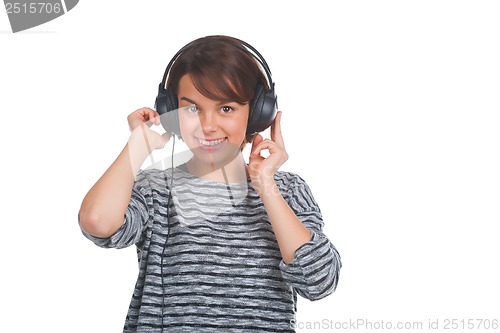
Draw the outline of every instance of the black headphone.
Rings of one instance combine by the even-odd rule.
[[[211,42],[223,42],[228,43],[240,49],[257,60],[264,70],[267,77],[270,89],[266,89],[261,83],[257,84],[255,96],[250,102],[250,109],[246,135],[251,135],[263,131],[270,126],[276,117],[277,109],[277,97],[274,90],[274,82],[272,81],[271,72],[265,60],[259,52],[249,44],[236,38],[231,38],[240,44],[228,40],[226,36],[209,36],[210,39],[201,39],[197,41],[189,43],[179,50],[170,61],[166,69],[162,80],[158,88],[158,94],[155,101],[155,109],[159,113],[162,126],[168,132],[180,136],[180,132],[178,116],[178,112],[170,112],[178,109],[178,99],[176,94],[171,87],[165,88],[167,77],[173,64],[183,52],[195,46]]]

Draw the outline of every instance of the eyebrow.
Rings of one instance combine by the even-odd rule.
[[[187,97],[181,97],[180,100],[182,100],[186,101],[191,104],[195,105],[199,105],[196,102]],[[240,104],[242,103],[227,101],[221,101],[217,103],[217,105],[221,106],[225,104],[235,103]]]
[[[192,104],[196,105],[198,104],[194,101],[186,97],[181,97],[180,100],[184,100]]]

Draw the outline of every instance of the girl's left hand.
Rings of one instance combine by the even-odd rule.
[[[281,131],[281,111],[279,111],[271,127],[271,139],[265,139],[259,134],[256,135],[253,141],[251,154],[249,160],[249,175],[253,185],[259,195],[267,193],[266,189],[275,186],[274,179],[274,173],[288,160],[288,155],[285,149],[283,138]],[[266,149],[269,153],[269,157],[262,157],[261,152]]]

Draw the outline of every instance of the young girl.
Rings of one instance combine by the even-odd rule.
[[[296,174],[278,170],[287,159],[280,123],[281,111],[272,119],[270,139],[265,139],[255,132],[252,115],[256,112],[257,94],[273,92],[274,87],[267,72],[260,70],[264,62],[243,41],[225,36],[210,36],[195,40],[182,49],[172,60],[165,87],[172,96],[178,110],[168,110],[168,128],[177,126],[179,136],[191,150],[193,156],[188,162],[167,170],[151,169],[139,170],[152,150],[163,148],[172,135],[167,133],[161,135],[149,128],[153,124],[165,123],[163,116],[148,108],[142,108],[127,116],[132,135],[115,161],[90,190],[84,199],[79,213],[79,222],[85,236],[99,246],[107,248],[120,248],[136,245],[138,250],[139,272],[123,332],[294,332],[297,294],[311,300],[321,299],[335,291],[341,266],[340,255],[322,231],[323,223],[320,210],[306,182]],[[252,143],[248,164],[241,154],[246,143]]]

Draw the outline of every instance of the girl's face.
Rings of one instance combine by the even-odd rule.
[[[182,138],[194,154],[197,161],[214,165],[223,165],[228,163],[236,157],[245,138],[246,131],[249,113],[249,103],[243,105],[236,102],[222,102],[210,99],[201,94],[195,87],[189,75],[184,75],[180,80],[178,88],[179,114],[179,124]]]

